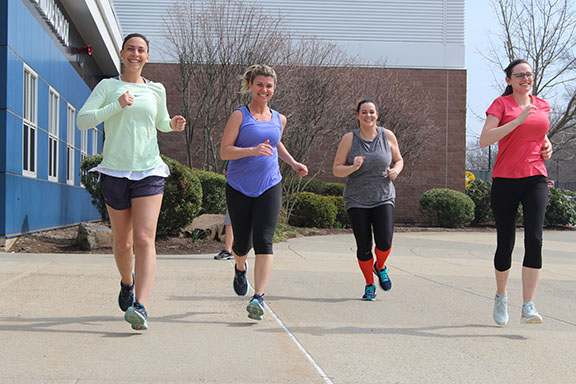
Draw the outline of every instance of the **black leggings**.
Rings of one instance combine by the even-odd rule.
[[[515,235],[518,206],[521,201],[523,209],[525,254],[524,254],[523,266],[538,269],[542,268],[542,235],[546,208],[548,200],[548,190],[545,176],[539,175],[517,179],[507,178],[494,178],[491,191],[491,205],[497,228],[497,247],[494,259],[494,265],[497,270],[502,272],[510,269],[512,254],[515,242]]]
[[[373,229],[375,242],[377,248],[383,252],[391,248],[394,229],[394,206],[390,204],[386,204],[371,208],[350,208],[347,211],[356,241],[357,249],[357,258],[361,261],[367,261],[373,258],[372,249],[372,231]]]
[[[234,239],[232,249],[238,256],[244,256],[250,251],[253,243],[255,254],[273,254],[273,239],[278,221],[281,203],[282,193],[281,182],[267,190],[261,195],[257,197],[249,197],[231,187],[227,183],[226,190],[227,205],[232,225],[234,235]]]

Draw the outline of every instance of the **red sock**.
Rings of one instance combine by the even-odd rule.
[[[366,281],[366,285],[374,284],[373,265],[373,258],[370,259],[366,261],[364,261],[358,260],[359,265],[362,272]]]
[[[386,261],[391,251],[391,246],[388,250],[384,251],[382,251],[377,248],[375,248],[376,259],[377,259],[376,263],[376,267],[380,270],[384,268],[385,268]]]

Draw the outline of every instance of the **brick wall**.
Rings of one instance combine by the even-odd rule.
[[[433,94],[435,108],[433,115],[421,117],[430,120],[433,131],[430,139],[426,144],[419,160],[412,169],[406,169],[397,181],[396,222],[417,223],[425,221],[419,211],[419,201],[423,193],[430,188],[448,188],[464,191],[466,132],[466,70],[458,70],[389,69],[420,84]],[[178,79],[177,64],[150,64],[145,67],[144,76],[154,81],[162,82],[167,90],[168,109],[171,115],[178,114],[181,104],[177,84]],[[159,142],[161,153],[187,164],[185,140],[182,133],[159,133]],[[196,132],[192,144],[194,154],[192,165],[201,164],[202,154],[202,132]],[[324,161],[320,179],[328,181],[344,181],[331,176],[332,161]],[[308,165],[320,164],[319,159],[312,158]],[[419,110],[415,105],[415,114]],[[336,148],[330,150],[335,154]],[[330,152],[321,151],[323,155]]]

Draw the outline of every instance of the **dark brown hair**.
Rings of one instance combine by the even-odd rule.
[[[131,33],[124,38],[122,45],[122,49],[124,49],[126,42],[132,38],[136,37],[140,38],[145,41],[147,49],[147,52],[149,52],[149,42],[147,38],[143,35],[139,33]]]
[[[530,64],[525,60],[521,59],[517,59],[513,61],[504,69],[507,78],[511,79],[512,77],[513,68],[518,65],[521,64]],[[502,95],[502,96],[506,96],[511,94],[513,93],[513,89],[511,85],[508,85],[505,89]]]

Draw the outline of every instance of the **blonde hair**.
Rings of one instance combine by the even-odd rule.
[[[273,77],[275,86],[277,83],[277,77],[275,72],[273,68],[267,65],[256,64],[247,68],[242,77],[242,84],[240,92],[243,93],[250,93],[250,86],[253,82],[255,77],[259,75]]]

